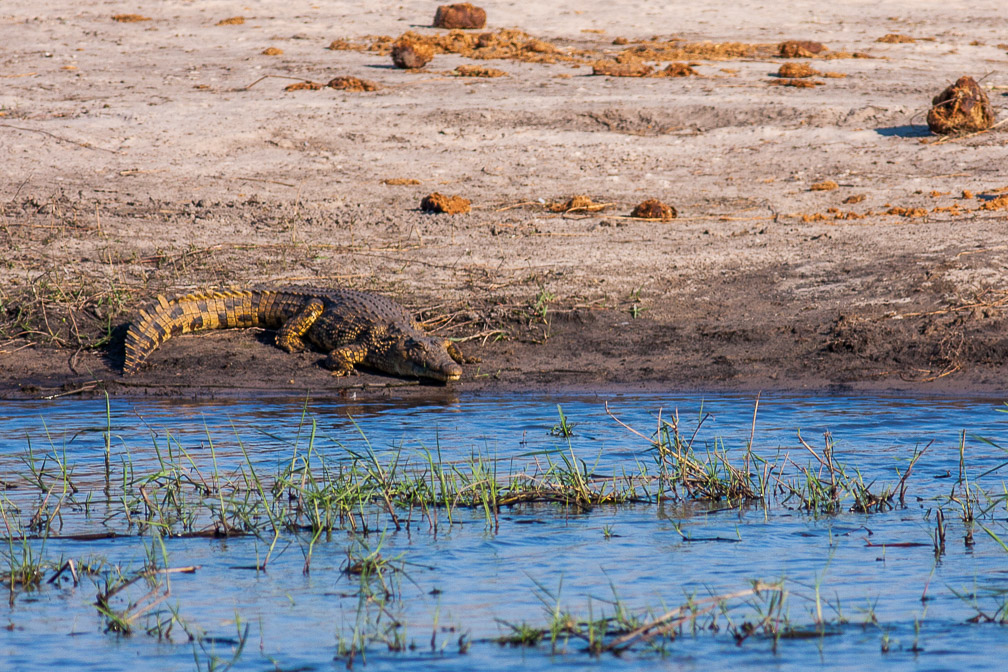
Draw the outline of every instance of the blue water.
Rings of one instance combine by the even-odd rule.
[[[993,498],[980,523],[1008,542],[1008,510],[1003,499],[1008,423],[1001,399],[918,397],[761,395],[756,419],[753,450],[773,461],[813,462],[796,435],[821,451],[824,431],[834,438],[836,459],[860,470],[866,483],[893,484],[916,449],[931,444],[910,477],[906,507],[875,514],[814,515],[775,504],[731,509],[722,504],[664,502],[573,510],[547,504],[502,510],[497,529],[478,511],[457,516],[451,526],[442,511],[436,533],[418,512],[398,533],[386,522],[383,529],[360,539],[342,531],[320,538],[313,549],[310,575],[303,574],[308,538],[282,534],[265,572],[249,570],[266,556],[272,538],[167,538],[163,550],[171,567],[199,566],[195,573],[172,573],[168,606],[180,616],[166,640],[138,631],[128,637],[107,632],[93,602],[110,567],[138,571],[153,543],[148,535],[80,541],[67,535],[122,529],[122,523],[68,509],[50,538],[27,543],[53,567],[68,557],[103,566],[75,586],[65,578],[32,591],[17,590],[0,628],[2,669],[191,670],[207,667],[212,653],[230,661],[237,630],[248,625],[248,642],[234,669],[343,669],[338,642],[351,640],[361,612],[375,620],[376,604],[359,607],[359,579],[340,572],[349,554],[366,544],[402,570],[389,579],[393,592],[379,625],[398,619],[410,650],[392,652],[377,642],[367,648],[366,669],[541,669],[545,667],[716,669],[729,665],[753,669],[861,668],[870,664],[898,665],[900,669],[998,669],[1008,647],[1004,625],[968,622],[980,612],[994,616],[1008,593],[1008,551],[978,526],[969,546],[956,506],[945,498],[957,480],[963,431],[968,472]],[[0,477],[5,515],[28,515],[42,495],[26,481],[29,444],[35,460],[69,465],[77,503],[104,487],[105,432],[109,432],[111,474],[143,475],[159,469],[157,455],[184,450],[188,464],[201,471],[234,474],[251,465],[259,474],[275,474],[310,445],[330,466],[350,462],[349,453],[372,449],[383,461],[396,455],[420,465],[423,451],[440,451],[441,460],[466,462],[475,453],[516,472],[572,452],[598,476],[654,467],[648,443],[607,416],[606,410],[647,437],[675,412],[687,437],[705,416],[694,447],[722,447],[740,458],[752,430],[755,397],[735,395],[524,396],[517,398],[462,396],[434,406],[295,398],[239,403],[111,400],[109,421],[104,399],[13,403],[0,405]],[[500,647],[488,639],[509,631],[505,623],[545,626],[555,606],[581,619],[612,613],[616,599],[635,615],[664,612],[688,600],[745,591],[753,581],[783,581],[787,591],[785,615],[799,631],[814,631],[817,585],[827,636],[779,641],[756,635],[739,644],[727,633],[731,624],[758,620],[762,603],[731,599],[715,630],[685,633],[656,652],[643,645],[620,657],[588,655],[581,640],[527,649]],[[947,550],[937,563],[931,543],[936,506],[947,513]],[[549,435],[558,421],[558,403],[575,429],[570,441]],[[148,589],[141,581],[121,595],[123,602],[142,601]],[[219,638],[201,648],[187,641],[181,623],[197,636]],[[17,546],[0,550],[0,572],[6,572],[10,554]],[[463,632],[472,642],[464,655],[456,642]]]

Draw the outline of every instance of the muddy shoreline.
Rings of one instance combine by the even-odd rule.
[[[11,399],[87,394],[188,397],[353,394],[437,398],[456,393],[627,390],[829,390],[1000,395],[1008,378],[1008,215],[1004,128],[945,141],[930,135],[922,122],[932,96],[963,74],[978,75],[1000,119],[1008,90],[1008,45],[999,43],[1000,3],[975,2],[968,17],[938,2],[904,3],[906,12],[796,2],[787,20],[755,3],[726,3],[717,14],[643,6],[634,14],[596,3],[558,3],[548,16],[535,9],[487,7],[494,35],[534,35],[534,59],[441,53],[421,72],[400,71],[371,43],[410,30],[433,37],[426,3],[408,3],[391,15],[362,4],[355,10],[277,8],[239,24],[217,25],[230,14],[215,6],[167,3],[141,23],[115,22],[110,13],[62,2],[40,16],[27,1],[4,8],[6,89],[0,96],[0,142],[6,158],[0,198],[0,397]],[[131,315],[155,296],[211,288],[341,286],[381,292],[406,304],[434,333],[460,340],[467,354],[480,358],[449,391],[368,374],[337,381],[318,366],[319,354],[288,355],[271,346],[271,332],[253,330],[209,333],[171,340],[136,377],[121,378],[122,338]],[[585,53],[613,60],[637,47],[656,72],[666,66],[660,48],[694,56],[686,77],[594,77]],[[812,37],[829,45],[831,57],[798,59],[824,75],[808,88],[775,86],[778,40]],[[472,200],[472,211],[460,216],[421,213],[420,200],[435,191]],[[292,80],[326,82],[339,75],[375,81],[376,91],[284,89]],[[664,223],[628,217],[635,205],[650,197],[674,205],[680,217]],[[493,78],[459,76],[455,67],[476,64],[505,72]],[[565,212],[555,207],[577,194],[605,207]],[[879,41],[897,32],[911,41]]]

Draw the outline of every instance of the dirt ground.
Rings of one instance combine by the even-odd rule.
[[[159,294],[223,287],[342,286],[381,291],[410,307],[437,333],[460,339],[466,353],[479,358],[452,390],[814,389],[1002,392],[1008,377],[1008,210],[1007,126],[951,140],[930,135],[924,120],[932,97],[963,74],[980,80],[1000,120],[1008,91],[1008,28],[1002,0],[863,2],[625,2],[484,3],[493,45],[506,37],[518,48],[439,54],[421,71],[393,68],[385,37],[448,35],[430,27],[437,2],[240,3],[223,1],[35,2],[12,0],[0,6],[0,145],[4,156],[0,203],[0,396],[10,398],[96,393],[197,396],[295,391],[438,395],[445,392],[373,374],[335,380],[319,367],[320,353],[289,355],[270,345],[272,333],[257,329],[182,336],[163,346],[137,376],[121,377],[123,334],[133,312]],[[420,199],[435,191],[472,200],[472,212],[456,215],[422,213]],[[791,39],[818,40],[830,49],[816,58],[780,59],[776,45]],[[658,73],[675,61],[682,76],[615,77],[591,74],[599,61]],[[679,211],[671,222],[629,218],[636,203],[656,197]],[[790,59],[820,72],[806,86],[782,86],[776,71]],[[377,83],[374,91],[305,86],[284,90],[296,82],[326,83],[343,75]],[[581,194],[606,207],[564,212],[559,204]],[[506,76],[460,77],[455,68],[490,66]]]

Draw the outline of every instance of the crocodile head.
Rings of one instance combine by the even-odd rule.
[[[384,369],[391,373],[402,376],[424,378],[444,382],[458,380],[462,373],[462,368],[447,352],[443,339],[428,337],[404,336],[396,342],[387,354]]]

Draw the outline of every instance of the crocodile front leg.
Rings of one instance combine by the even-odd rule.
[[[290,353],[304,351],[307,347],[302,337],[307,332],[324,310],[324,304],[320,299],[312,298],[301,307],[293,316],[283,323],[277,333],[276,340],[276,345]]]
[[[331,351],[322,363],[322,366],[332,371],[333,376],[356,375],[355,365],[363,362],[367,354],[367,346],[361,343],[355,343],[342,346]]]
[[[451,358],[456,362],[460,364],[475,363],[482,362],[478,357],[466,357],[456,343],[446,338],[443,343],[446,350]]]

